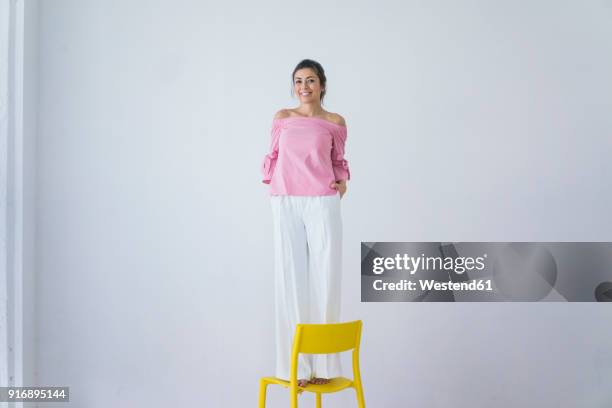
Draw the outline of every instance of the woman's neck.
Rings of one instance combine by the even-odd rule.
[[[297,108],[294,110],[301,115],[313,117],[314,116],[323,116],[324,112],[322,108],[318,103],[317,105],[311,104],[302,104]]]

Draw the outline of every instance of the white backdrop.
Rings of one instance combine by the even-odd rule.
[[[36,294],[36,233],[36,156],[38,92],[38,18],[37,0],[9,0],[0,2],[0,95],[0,386],[19,386],[36,384]],[[14,408],[28,407],[33,405],[16,403]],[[0,407],[7,407],[9,402],[3,402]]]
[[[611,241],[610,186],[612,143],[612,3],[608,1],[489,2],[479,1],[302,3],[272,2],[131,1],[55,0],[40,3],[40,72],[37,199],[37,348],[39,384],[71,386],[71,407],[256,406],[259,376],[274,374],[272,228],[267,188],[260,180],[260,163],[268,148],[271,119],[277,109],[297,105],[289,96],[292,68],[304,57],[322,62],[329,79],[325,108],[343,115],[348,123],[347,152],[352,178],[342,205],[345,238],[342,319],[363,319],[362,372],[369,407],[601,407],[611,403],[612,351],[611,309],[602,304],[470,303],[456,304],[360,303],[360,241]],[[349,391],[326,398],[327,406],[353,407],[355,398]],[[287,406],[287,391],[270,388],[269,407]],[[310,395],[299,397],[303,406],[315,405]]]

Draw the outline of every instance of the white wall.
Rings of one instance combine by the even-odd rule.
[[[345,262],[342,312],[344,320],[363,319],[362,367],[367,401],[370,407],[600,407],[611,403],[612,351],[611,309],[599,304],[448,304],[360,303],[360,241],[611,241],[610,193],[612,108],[612,4],[608,2],[353,2],[341,6],[326,2],[199,2],[53,0],[40,6],[40,96],[38,180],[38,353],[41,384],[71,386],[71,407],[255,406],[260,375],[272,375],[274,342],[271,217],[266,188],[260,181],[259,166],[268,146],[271,117],[277,109],[296,105],[289,97],[291,70],[301,58],[314,58],[325,66],[329,81],[326,108],[343,114],[349,126],[347,153],[353,179],[343,203]],[[351,392],[328,397],[335,407],[355,406]],[[286,406],[286,390],[269,391],[270,407]],[[309,396],[301,396],[302,404],[315,404]]]
[[[36,252],[35,244],[36,232],[36,158],[38,91],[38,18],[38,0],[8,0],[0,3],[0,101],[0,386],[28,386],[36,384],[36,290],[35,286]],[[34,406],[30,403],[18,403],[9,405],[16,408]],[[5,407],[9,403],[3,402],[0,406]]]
[[[36,311],[37,303],[36,273],[37,269],[36,233],[37,217],[37,162],[38,110],[38,80],[39,76],[38,45],[38,16],[39,0],[17,0],[23,2],[24,24],[24,54],[23,91],[24,95],[23,138],[22,152],[23,158],[22,176],[23,180],[22,195],[23,214],[22,233],[23,245],[21,257],[22,257],[23,277],[22,275],[23,323],[21,336],[22,364],[19,379],[24,386],[36,384],[38,379],[37,366],[36,368],[38,346],[37,319]],[[34,403],[23,403],[24,407],[34,406]]]

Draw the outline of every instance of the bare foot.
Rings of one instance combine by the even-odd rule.
[[[298,387],[306,387],[309,382],[309,380],[305,379],[298,379],[297,382]]]
[[[315,378],[317,377],[310,379],[310,383],[315,384],[326,384],[330,382],[330,379],[324,378]]]

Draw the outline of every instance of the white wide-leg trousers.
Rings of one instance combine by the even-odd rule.
[[[339,323],[342,268],[342,226],[339,194],[329,196],[271,196],[274,230],[275,264],[276,377],[289,380],[293,339],[297,323]],[[300,354],[298,362],[298,379],[341,377],[341,366],[339,353],[333,354]]]

